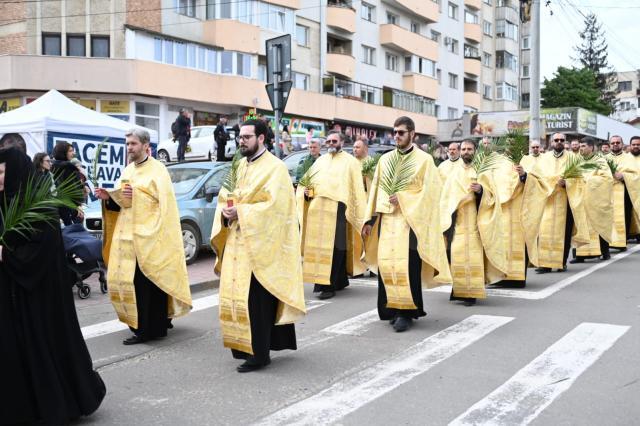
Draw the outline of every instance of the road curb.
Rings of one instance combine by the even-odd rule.
[[[219,286],[219,280],[217,277],[216,279],[199,282],[191,284],[190,285],[191,293],[197,293],[218,288]]]

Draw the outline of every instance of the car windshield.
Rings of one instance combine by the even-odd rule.
[[[177,196],[186,194],[191,191],[202,176],[208,173],[209,169],[203,168],[189,168],[169,167],[167,169],[170,175],[172,183],[173,183],[174,191]]]

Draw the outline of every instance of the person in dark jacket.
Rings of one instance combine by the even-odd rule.
[[[57,185],[71,178],[81,189],[83,185],[78,169],[71,161],[74,157],[74,148],[69,142],[58,142],[54,148],[52,153],[54,158],[51,168],[54,178],[54,183]],[[79,208],[83,200],[79,198],[77,210],[66,207],[59,208],[60,217],[66,227],[74,223],[81,223],[83,219],[82,211]]]
[[[185,161],[185,154],[189,140],[191,135],[190,131],[191,127],[191,121],[187,109],[181,108],[178,116],[176,120],[177,127],[175,136],[178,141],[177,158],[179,162]]]
[[[214,131],[214,138],[216,145],[216,161],[227,161],[225,153],[226,144],[230,137],[226,130],[226,126],[228,120],[226,116],[221,116],[219,121]]]

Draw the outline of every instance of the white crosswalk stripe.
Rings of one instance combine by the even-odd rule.
[[[475,404],[453,421],[449,425],[526,425],[534,419],[561,394],[570,388],[578,377],[607,351],[631,327],[605,324],[582,323],[547,349],[539,356],[486,397]]]
[[[473,315],[450,327],[435,334],[387,359],[364,368],[357,373],[345,378],[317,394],[296,403],[267,417],[258,423],[262,425],[284,424],[309,425],[332,423],[373,401],[430,369],[513,319],[512,317],[477,315]]]

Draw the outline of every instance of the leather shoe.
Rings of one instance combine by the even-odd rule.
[[[136,335],[134,335],[124,340],[123,341],[123,345],[132,345],[144,343],[148,340],[147,339],[143,337]]]
[[[557,272],[566,272],[567,270],[567,265],[564,265],[562,268],[557,270]]]
[[[474,306],[476,303],[476,298],[465,298],[463,301],[463,305],[466,306]]]
[[[570,264],[575,264],[584,263],[585,261],[585,260],[580,258],[576,258],[569,261]]]
[[[394,330],[397,332],[403,332],[407,330],[408,330],[412,323],[412,319],[401,316],[398,316],[395,321],[393,325]]]
[[[602,260],[608,260],[612,257],[608,254],[607,255],[603,255],[602,258]]]
[[[540,274],[548,273],[551,272],[551,268],[541,267],[540,268],[536,268],[535,271]]]
[[[322,291],[318,297],[318,299],[323,300],[329,299],[335,296],[335,291]]]
[[[270,364],[271,361],[270,358],[264,363],[259,363],[252,359],[252,358],[248,358],[243,364],[239,365],[236,369],[239,373],[243,373],[255,371],[259,370]]]

